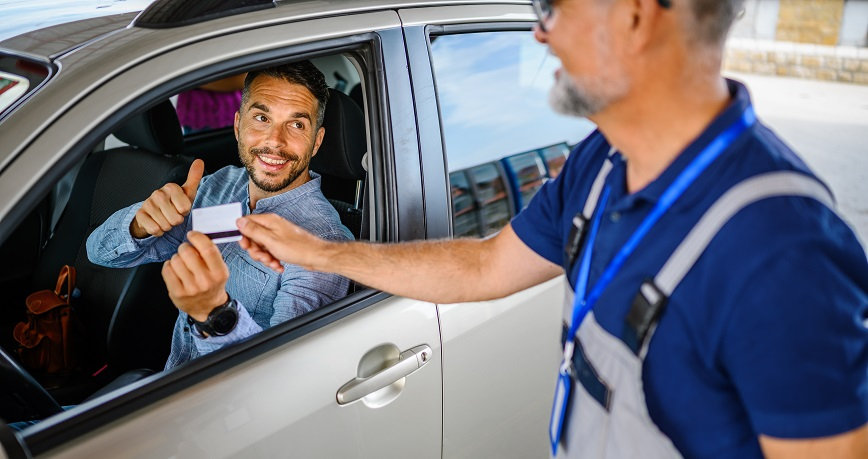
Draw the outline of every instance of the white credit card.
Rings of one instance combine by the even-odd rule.
[[[242,204],[238,202],[228,204],[201,208],[192,209],[192,218],[193,230],[198,231],[206,235],[216,244],[226,243],[241,240],[241,234],[237,227],[236,220],[242,216]]]

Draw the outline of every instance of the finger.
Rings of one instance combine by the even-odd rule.
[[[283,266],[280,261],[274,257],[260,246],[254,242],[244,237],[243,237],[240,244],[250,255],[253,259],[262,263],[271,269],[281,274],[284,270]]]
[[[174,227],[184,222],[185,217],[190,211],[192,207],[192,203],[181,187],[173,183],[166,185],[154,194],[154,204],[158,206],[165,220]]]
[[[204,161],[197,159],[192,163],[188,173],[187,179],[181,187],[188,198],[192,202],[195,198],[198,189],[199,183],[204,173]]]
[[[275,226],[275,214],[253,214],[241,218],[237,221],[237,225],[242,235],[248,238],[252,241],[265,248],[275,241],[275,235],[272,228]]]
[[[204,274],[206,274],[208,269],[197,248],[188,243],[184,243],[179,246],[177,254],[181,259],[186,267],[193,275],[194,279],[198,279]]]
[[[192,246],[196,248],[201,259],[209,271],[216,272],[224,271],[226,267],[222,254],[217,246],[212,240],[202,233],[197,231],[190,231],[187,235],[187,239]]]
[[[155,191],[148,200],[143,203],[142,208],[161,229],[164,232],[168,232],[175,226],[183,221],[183,217],[179,214],[170,200],[171,188],[167,185],[159,190]]]
[[[178,278],[182,286],[185,291],[190,288],[196,285],[194,273],[190,270],[185,261],[177,252],[176,254],[171,257],[169,261],[171,267],[175,274]]]
[[[156,223],[146,211],[141,208],[136,214],[136,220],[139,226],[148,234],[157,237],[161,237],[164,233],[157,222]]]
[[[170,298],[178,297],[183,290],[183,286],[180,280],[172,268],[171,263],[167,260],[163,265],[161,272],[163,278],[167,288]]]
[[[184,218],[192,211],[192,199],[188,196],[183,188],[171,183],[167,188],[171,185],[171,188],[166,191],[172,190],[168,193],[171,204],[171,208],[166,209],[176,215],[175,221],[178,221],[177,225],[183,222]]]

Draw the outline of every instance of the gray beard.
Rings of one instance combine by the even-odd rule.
[[[549,93],[549,105],[558,113],[569,116],[582,117],[587,117],[600,112],[608,105],[608,101],[599,95],[587,93],[578,87],[571,77],[565,71],[561,71],[560,75],[555,78],[555,82]]]

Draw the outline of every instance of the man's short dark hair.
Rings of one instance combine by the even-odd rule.
[[[251,71],[245,77],[241,105],[243,111],[248,101],[250,85],[256,78],[263,75],[306,87],[318,101],[316,129],[322,126],[326,106],[329,96],[328,88],[323,73],[308,60],[305,60]]]

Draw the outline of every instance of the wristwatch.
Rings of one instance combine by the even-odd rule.
[[[236,301],[229,297],[227,302],[217,307],[211,311],[204,322],[199,322],[188,315],[188,324],[196,328],[199,333],[205,336],[223,336],[231,332],[238,323],[239,315]]]

